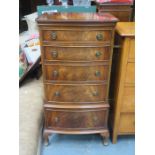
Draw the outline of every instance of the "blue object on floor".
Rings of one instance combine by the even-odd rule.
[[[118,138],[118,142],[116,144],[112,144],[110,140],[110,142],[108,146],[104,146],[102,142],[102,140],[103,140],[101,136],[97,134],[89,135],[68,135],[54,134],[48,138],[50,142],[49,146],[43,146],[42,151],[42,155],[134,155],[135,153],[135,141],[134,136],[121,136]]]

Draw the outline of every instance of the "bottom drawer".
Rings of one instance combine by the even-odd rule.
[[[121,114],[120,118],[120,122],[119,129],[120,134],[127,133],[134,133],[135,131],[135,117],[134,113],[130,113],[128,114]]]
[[[96,129],[102,128],[102,129],[107,127],[108,109],[109,108],[102,108],[98,109],[82,109],[84,110],[78,109],[45,109],[45,124],[47,129],[69,129],[74,130],[81,129],[79,130],[86,129],[93,129],[98,128]]]

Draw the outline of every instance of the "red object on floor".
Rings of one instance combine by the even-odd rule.
[[[104,3],[131,3],[132,5],[133,1],[134,0],[96,0],[97,2]]]

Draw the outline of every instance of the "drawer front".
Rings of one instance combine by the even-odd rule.
[[[127,64],[126,73],[125,82],[127,83],[134,84],[135,82],[135,63],[129,63]]]
[[[71,130],[85,129],[106,128],[108,113],[108,109],[104,109],[90,110],[87,109],[83,110],[57,109],[45,109],[45,120],[46,128],[53,129],[73,129]]]
[[[110,59],[110,55],[111,51],[110,47],[44,47],[44,58],[46,61],[55,60],[75,61],[93,61],[104,60],[108,60]]]
[[[98,65],[92,66],[74,66],[56,65],[45,65],[44,68],[46,77],[44,78],[47,80],[67,81],[92,81],[107,80],[108,78],[108,71],[109,66],[108,65],[102,66],[104,65],[96,66]]]
[[[46,41],[76,41],[82,42],[85,41],[95,41],[99,42],[106,41],[110,41],[112,38],[112,31],[108,30],[103,30],[105,31],[101,30],[102,31],[96,30],[89,30],[81,31],[83,30],[79,31],[73,30],[74,31],[68,30],[44,30],[43,33],[43,40]]]
[[[123,97],[121,105],[121,112],[135,112],[135,87],[125,87],[124,90]]]
[[[45,90],[46,100],[49,101],[66,102],[90,102],[105,101],[105,99],[107,91],[107,85],[105,84],[70,84],[63,84],[65,85],[59,84],[45,84]]]
[[[132,114],[121,114],[120,119],[119,132],[122,133],[134,133],[135,131],[135,117],[134,113],[130,113]]]

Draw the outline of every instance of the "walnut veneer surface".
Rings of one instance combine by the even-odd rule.
[[[119,55],[117,63],[115,80],[113,82],[114,87],[113,91],[114,97],[114,103],[112,107],[112,113],[110,114],[113,114],[111,121],[112,131],[112,138],[113,143],[116,143],[118,134],[119,135],[123,135],[134,134],[135,132],[135,23],[133,22],[118,22],[116,26],[117,43],[121,45],[121,47],[119,51]]]
[[[70,134],[83,134],[100,133],[104,140],[104,144],[107,144],[109,136],[109,132],[107,124],[109,109],[109,84],[113,49],[114,27],[118,19],[108,13],[101,15],[94,13],[55,13],[53,14],[44,14],[37,18],[40,34],[42,57],[42,64],[43,71],[45,96],[44,101],[44,114],[45,118],[44,135],[45,144],[48,144],[48,136],[53,133]]]

